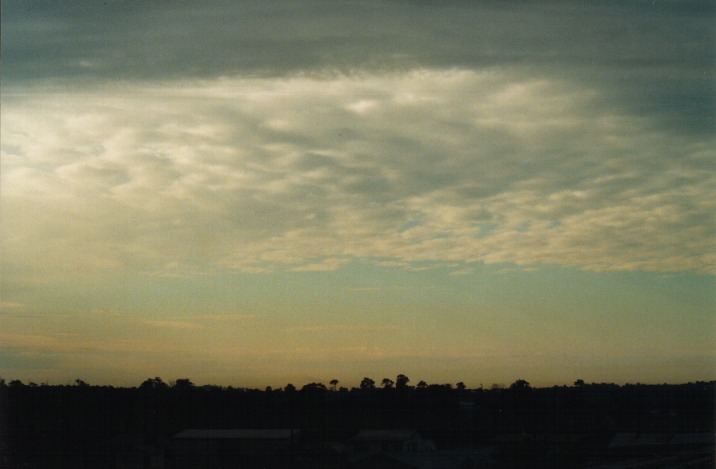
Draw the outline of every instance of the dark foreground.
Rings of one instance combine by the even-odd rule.
[[[714,468],[714,405],[716,381],[673,385],[642,385],[586,384],[578,380],[572,387],[534,388],[521,379],[506,389],[467,389],[463,386],[417,384],[409,387],[407,378],[400,374],[396,383],[384,379],[382,389],[366,378],[360,388],[349,389],[312,383],[298,390],[290,385],[278,390],[256,390],[193,385],[187,378],[167,386],[160,378],[149,379],[137,388],[92,387],[79,380],[72,387],[0,382],[0,467],[5,468],[374,468],[576,468]]]

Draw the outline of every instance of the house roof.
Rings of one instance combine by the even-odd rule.
[[[620,448],[646,446],[661,446],[669,444],[672,438],[672,435],[664,433],[645,433],[641,434],[635,433],[617,433],[610,442],[608,446],[610,448]]]
[[[479,456],[472,451],[452,451],[450,452],[421,452],[417,453],[405,452],[385,452],[373,454],[369,456],[358,459],[353,462],[356,467],[385,467],[419,469],[460,469],[484,459],[484,457]]]
[[[254,440],[265,440],[288,439],[299,431],[298,430],[284,429],[188,429],[180,432],[172,437],[174,439],[231,439]]]
[[[715,437],[714,433],[686,433],[684,434],[678,434],[672,439],[671,444],[676,445],[711,445],[715,444]]]
[[[458,453],[438,452],[433,453],[429,452],[414,453],[406,452],[401,453],[391,453],[385,456],[401,462],[403,465],[419,469],[457,469],[467,467],[471,467],[475,460],[472,456]]]
[[[532,437],[524,433],[501,433],[494,437],[492,441],[496,443],[521,443],[529,441],[533,439]]]
[[[353,439],[353,441],[403,441],[410,440],[417,432],[413,430],[362,430]]]

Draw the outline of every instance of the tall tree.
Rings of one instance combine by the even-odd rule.
[[[519,379],[510,385],[509,389],[515,391],[524,391],[532,389],[530,383],[523,379]]]
[[[168,385],[159,377],[149,378],[142,383],[139,388],[144,390],[148,390],[152,389],[156,390],[163,389],[167,389]]]
[[[364,377],[361,382],[360,384],[360,388],[366,390],[375,388],[375,382],[372,378]]]
[[[173,387],[174,389],[183,390],[190,389],[195,386],[194,385],[190,379],[186,378],[181,378],[183,379],[177,379]]]

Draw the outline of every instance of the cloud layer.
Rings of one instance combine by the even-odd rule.
[[[569,77],[587,86],[606,90],[617,103],[641,115],[658,115],[668,126],[704,133],[714,132],[716,101],[713,76],[716,6],[710,0],[649,1],[555,0],[505,2],[485,1],[394,1],[366,0],[336,4],[323,1],[234,2],[215,0],[199,4],[150,2],[76,0],[71,5],[43,0],[9,0],[2,2],[3,87],[37,81],[58,89],[68,84],[125,81],[149,81],[230,76],[281,76],[304,71],[405,70],[416,68],[479,68],[499,66],[525,66],[552,76]]]
[[[594,270],[694,271],[714,274],[714,212],[713,141],[665,131],[656,121],[624,112],[596,89],[515,68],[498,67],[481,70],[420,68],[406,71],[173,81],[164,83],[102,86],[58,94],[13,93],[2,96],[2,159],[3,269],[11,278],[33,283],[51,277],[110,271],[139,272],[146,275],[184,275],[226,270],[249,272],[333,270],[358,257],[409,268],[419,262],[461,262],[512,263],[523,266],[544,263]]]

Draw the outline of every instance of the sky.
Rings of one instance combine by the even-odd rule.
[[[346,387],[403,373],[414,383],[464,383],[472,388],[524,379],[537,386],[586,382],[674,383],[716,379],[716,3],[696,0],[398,1],[104,1],[2,1],[0,229],[0,378],[64,385],[79,378],[91,384],[137,386],[149,376],[249,388],[337,380]]]

